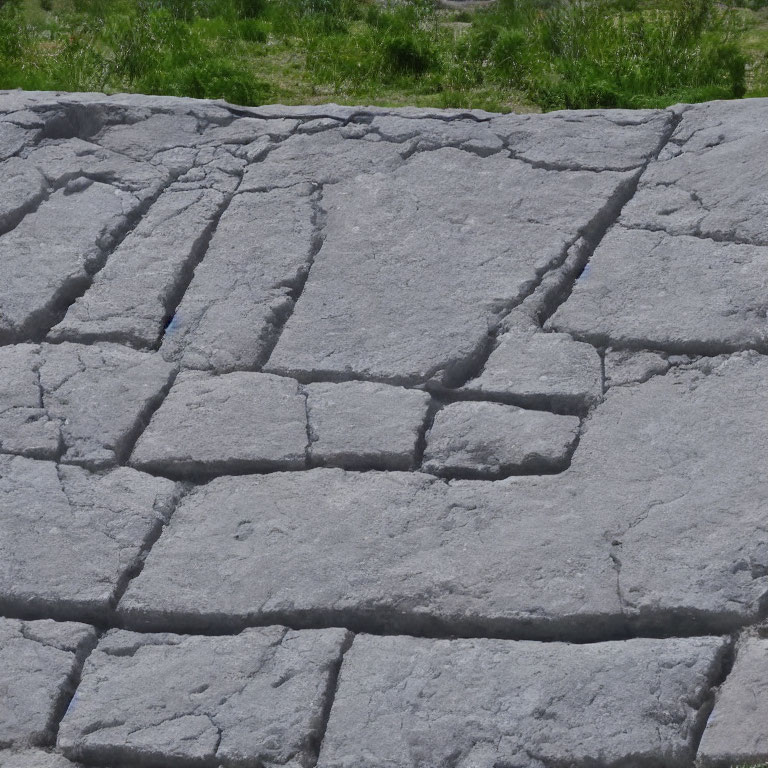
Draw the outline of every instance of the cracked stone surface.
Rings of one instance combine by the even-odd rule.
[[[29,633],[1,635],[0,740],[0,767],[191,768],[247,767],[326,768],[688,768],[768,761],[761,708],[768,595],[766,382],[768,378],[768,99],[631,111],[617,110],[502,116],[481,111],[324,105],[237,107],[220,102],[147,96],[1,91],[0,107],[0,627],[54,620],[81,623],[82,645],[55,648]],[[102,643],[79,674],[98,633]]]
[[[116,345],[79,345],[66,343],[59,345],[41,345],[23,344],[0,348],[0,452],[78,464],[94,468],[110,467],[128,456],[134,440],[154,406],[159,403],[175,372],[172,366],[157,357]]]
[[[768,642],[765,638],[752,636],[744,639],[737,651],[736,663],[730,675],[717,694],[714,709],[707,723],[698,754],[698,765],[709,768],[760,763],[768,751],[768,735],[765,728],[766,717],[768,713],[765,700],[765,690],[768,683]]]
[[[448,405],[436,414],[433,425],[427,434],[423,468],[427,471],[441,476],[485,479],[502,477],[514,474],[540,474],[563,470],[567,465],[571,450],[578,436],[580,422],[578,418],[522,409],[497,403],[477,402],[463,402]]]
[[[111,607],[124,580],[137,565],[143,548],[157,533],[159,528],[169,517],[177,495],[171,481],[144,475],[129,468],[120,468],[103,475],[92,474],[81,468],[16,457],[0,456],[0,612],[31,615],[41,613],[58,618],[102,618]]]
[[[0,749],[52,744],[61,709],[73,692],[75,676],[85,654],[95,644],[96,633],[93,628],[83,624],[45,620],[29,622],[0,618]],[[0,750],[0,762],[4,755]]]
[[[298,632],[275,626],[248,630],[233,637],[195,637],[166,634],[138,634],[121,631],[109,632],[86,662],[82,682],[64,718],[57,742],[66,755],[102,764],[117,760],[138,766],[197,765],[250,766],[309,766],[323,730],[324,718],[348,633],[340,628]]]
[[[598,753],[601,765],[663,764],[667,768],[690,765],[709,687],[719,672],[726,640],[716,637],[658,640],[638,639],[581,646],[488,640],[437,640],[359,635],[347,654],[319,763],[319,768],[425,767],[489,768],[500,765],[541,768],[555,764],[585,765]]]

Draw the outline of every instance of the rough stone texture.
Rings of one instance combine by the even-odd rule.
[[[738,648],[735,666],[717,695],[714,709],[709,718],[698,752],[698,765],[705,767],[725,767],[763,763],[768,757],[768,737],[765,726],[768,710],[765,699],[765,691],[768,684],[768,639],[751,636],[744,639]]]
[[[664,143],[672,127],[671,114],[647,110],[582,110],[553,112],[542,115],[507,115],[494,117],[489,125],[506,143],[515,157],[542,168],[581,170],[629,170],[640,166],[651,159]]]
[[[222,217],[203,262],[197,269],[191,284],[168,326],[162,348],[164,356],[191,368],[221,371],[255,368],[262,364],[271,351],[282,324],[293,308],[293,296],[302,283],[311,262],[314,241],[313,208],[309,187],[296,189],[238,194]]]
[[[666,355],[653,352],[622,350],[616,350],[608,349],[605,354],[604,360],[605,372],[605,388],[632,383],[642,383],[648,380],[653,376],[666,373],[671,365]]]
[[[332,186],[324,191],[322,205],[327,213],[324,243],[317,256],[302,296],[265,369],[303,379],[359,377],[404,384],[434,381],[449,385],[461,380],[485,353],[491,330],[501,315],[529,292],[537,279],[564,259],[569,245],[582,233],[595,229],[621,197],[632,177],[628,174],[579,172],[560,173],[537,169],[497,154],[485,159],[451,148],[415,154],[402,168],[386,174],[381,172]]]
[[[435,640],[361,635],[356,637],[342,667],[339,686],[318,768],[444,768],[491,768],[502,765],[537,768],[554,765],[663,765],[667,768],[689,766],[701,728],[708,688],[719,673],[726,641],[717,637],[659,640],[640,639],[580,646],[487,640]]]
[[[135,229],[116,250],[103,270],[98,273],[91,289],[71,306],[63,321],[52,330],[51,338],[87,341],[100,339],[127,343],[138,346],[152,346],[158,342],[169,319],[168,314],[174,307],[206,245],[225,198],[221,192],[210,189],[179,191],[171,188],[160,197]]]
[[[314,465],[341,467],[347,469],[377,469],[406,470],[413,467],[420,437],[430,402],[429,395],[420,391],[367,382],[350,382],[346,383],[318,383],[305,386],[304,391],[307,397],[307,415],[310,434],[309,456]]]
[[[96,641],[95,629],[82,624],[41,621],[27,622],[0,618],[0,733],[0,749],[50,744],[55,737],[55,729],[61,709],[74,690],[74,680],[84,655]],[[5,765],[1,751],[0,765]]]
[[[90,274],[100,266],[119,232],[127,226],[127,217],[136,210],[138,202],[134,196],[102,183],[76,180],[54,194],[20,222],[14,230],[0,237],[0,258],[5,278],[0,284],[0,343],[37,338],[55,322],[57,312],[88,285]]]
[[[768,367],[760,355],[744,355],[675,370],[642,384],[613,388],[589,419],[569,470],[556,476],[516,478],[494,483],[463,481],[448,484],[425,475],[402,473],[350,473],[326,469],[258,477],[217,479],[186,497],[151,553],[141,574],[131,583],[118,609],[132,626],[204,628],[290,620],[304,624],[331,623],[372,630],[494,634],[530,638],[599,638],[626,631],[658,632],[671,625],[685,632],[723,632],[758,618],[768,591],[761,517],[768,493],[762,458],[768,446],[768,419],[761,394]]]
[[[768,324],[766,320],[768,285],[768,247],[728,243],[688,236],[672,236],[660,231],[632,230],[617,225],[603,240],[591,260],[589,274],[577,282],[571,297],[552,318],[550,326],[596,344],[638,349],[651,348],[676,353],[716,354],[746,348],[768,349]]]
[[[423,469],[439,476],[490,479],[517,474],[541,474],[562,471],[568,464],[571,451],[577,439],[580,422],[576,416],[561,416],[494,403],[476,402],[463,402],[448,405],[436,414],[433,425],[427,433]]]
[[[765,157],[768,150],[768,102],[764,100],[748,100],[735,109],[731,102],[716,102],[686,108],[670,142],[644,175],[636,194],[623,213],[622,220],[626,226],[666,232],[673,235],[694,235],[720,240],[768,245],[768,224],[765,219],[768,208],[768,190],[765,185]],[[736,278],[737,270],[730,274]]]
[[[167,521],[175,501],[175,486],[169,481],[144,475],[131,469],[121,468],[103,475],[93,475],[80,468],[16,457],[0,456],[0,613],[17,615],[47,615],[59,618],[101,619],[113,603],[126,578],[138,564],[142,548],[155,537],[160,526]]]
[[[576,342],[566,334],[548,334],[524,332],[514,328],[502,336],[479,375],[465,384],[460,391],[470,396],[487,398],[526,407],[545,408],[558,412],[571,413],[582,411],[602,398],[602,371],[600,357],[594,348],[587,344]]]
[[[305,467],[307,445],[306,402],[295,380],[260,373],[238,372],[217,376],[195,372],[185,372],[178,377],[171,391],[139,440],[131,458],[131,464],[140,468],[171,475],[188,476],[196,473],[253,472],[282,469],[296,469]]]
[[[57,745],[69,756],[95,762],[121,761],[140,766],[201,765],[246,766],[308,766],[313,764],[347,634],[341,629],[296,632],[280,627],[248,630],[234,637],[194,637],[164,634],[142,635],[121,631],[109,632],[86,662],[82,683],[61,725]]]

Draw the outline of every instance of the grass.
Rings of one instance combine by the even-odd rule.
[[[0,0],[0,88],[125,91],[226,99],[239,104],[328,102],[487,108],[496,111],[602,107],[659,107],[678,102],[768,94],[768,0],[742,0],[730,7],[711,0],[499,0],[490,8],[461,11],[440,10],[431,0],[403,0],[388,4],[371,0]]]

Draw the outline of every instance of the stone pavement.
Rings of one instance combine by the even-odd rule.
[[[611,111],[499,116],[481,112],[324,106],[237,108],[221,103],[155,97],[1,92],[0,111],[0,768],[607,768],[715,768],[768,761],[768,231],[768,100],[715,103],[657,111]]]

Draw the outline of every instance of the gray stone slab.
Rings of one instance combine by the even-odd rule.
[[[444,768],[492,768],[503,765],[537,768],[554,765],[595,766],[663,765],[667,768],[688,768],[705,718],[708,690],[720,672],[726,641],[716,637],[658,640],[644,639],[583,645],[547,644],[490,640],[437,640],[363,635],[356,637],[344,661],[318,768]]]
[[[174,368],[157,356],[114,345],[88,346],[65,343],[60,345],[16,345],[0,348],[0,452],[39,458],[54,459],[96,468],[112,465],[125,459],[152,411],[161,400],[175,373]]]
[[[295,380],[260,373],[238,372],[217,376],[196,372],[185,372],[179,376],[169,394],[138,441],[131,458],[132,465],[164,474],[184,477],[199,474],[222,474],[305,468],[308,442],[306,419],[306,401]]]
[[[293,295],[298,290],[311,263],[314,245],[313,206],[309,188],[294,189],[264,193],[237,194],[221,218],[204,260],[196,269],[194,277],[166,331],[162,346],[163,356],[190,368],[220,371],[258,368],[272,350],[282,324],[293,307]]]
[[[648,110],[580,110],[553,112],[542,115],[514,115],[494,116],[489,123],[489,128],[503,138],[514,157],[544,168],[595,170],[627,170],[641,166],[657,153],[671,131],[673,124],[673,113]]]
[[[697,765],[703,768],[728,768],[735,765],[756,765],[768,762],[768,736],[765,725],[768,718],[768,705],[765,698],[765,692],[768,685],[768,639],[748,635],[739,643],[735,665],[717,694],[714,709],[709,718],[698,750]]]
[[[57,744],[68,756],[101,764],[112,761],[145,767],[178,765],[253,766],[308,766],[314,763],[343,650],[349,638],[342,629],[295,632],[279,626],[248,630],[234,637],[196,637],[173,635],[142,635],[121,631],[109,632],[86,662],[82,683],[62,723]]]
[[[179,147],[197,145],[200,140],[200,124],[196,116],[189,114],[152,114],[145,119],[127,124],[108,126],[95,137],[95,141],[102,147],[127,156],[138,161],[149,161],[160,152]]]
[[[138,201],[133,195],[105,184],[75,181],[64,189],[57,191],[34,212],[25,217],[15,229],[0,238],[0,258],[6,278],[0,284],[0,344],[38,337],[57,321],[57,314],[89,284],[91,274],[101,266],[116,236],[127,227],[129,216],[137,209]]]
[[[347,140],[337,131],[325,131],[316,135],[301,134],[290,137],[269,153],[265,159],[252,165],[245,171],[241,191],[260,191],[306,183],[320,185],[331,184],[363,174],[379,173],[393,170],[402,165],[407,149],[396,144],[385,142],[371,142]]]
[[[31,343],[4,347],[0,347],[0,452],[38,458],[56,459],[60,451],[60,423],[49,416],[45,408],[39,379],[40,347]]]
[[[113,253],[104,268],[96,276],[92,287],[70,307],[63,321],[52,329],[50,338],[82,341],[99,340],[115,341],[148,347],[158,342],[168,321],[190,280],[195,267],[202,257],[218,218],[225,204],[225,196],[217,190],[203,189],[184,191],[171,187],[158,199],[138,225]]]
[[[431,380],[450,385],[465,378],[487,351],[490,333],[504,313],[526,296],[545,273],[565,259],[569,245],[582,234],[599,227],[627,189],[630,174],[546,171],[497,155],[483,159],[453,148],[415,154],[403,168],[387,174],[379,173],[335,185],[323,193],[322,207],[328,212],[323,242],[293,316],[289,320],[265,369],[306,380],[364,378],[411,385]]]
[[[578,280],[572,294],[551,319],[550,326],[599,345],[638,349],[649,348],[684,354],[716,354],[746,348],[768,349],[768,325],[766,321],[766,296],[768,292],[768,248],[751,245],[724,243],[697,237],[669,235],[665,233],[628,229],[617,225],[604,239],[592,257],[588,274]]]
[[[74,680],[84,656],[96,642],[96,633],[93,628],[83,624],[42,621],[29,622],[0,618],[0,741],[0,749],[51,744],[55,737],[55,729],[62,710],[74,690]],[[0,765],[13,765],[13,760],[7,762],[0,751]],[[34,762],[22,763],[33,768]]]
[[[115,344],[81,345],[65,343],[58,345],[42,345],[38,373],[43,407],[48,417],[59,425],[61,461],[95,468],[109,466],[126,459],[136,438],[171,383],[176,370],[158,355],[137,351]]]
[[[30,164],[18,158],[12,158],[0,164],[0,175],[3,180],[3,194],[0,200],[0,232],[6,232],[16,226],[26,214],[32,211],[44,198],[47,190],[45,180],[42,174]]]
[[[670,363],[666,356],[655,352],[607,349],[604,356],[605,376],[605,388],[633,383],[642,383],[656,375],[663,375],[670,367]]]
[[[17,615],[47,615],[60,618],[104,619],[124,581],[138,564],[142,550],[168,518],[175,502],[175,486],[169,481],[147,476],[125,467],[102,475],[93,475],[80,468],[16,457],[0,456],[0,611]]]
[[[32,138],[31,133],[22,126],[4,120],[0,122],[0,161],[5,160],[19,152],[28,142]]]
[[[469,120],[448,121],[439,119],[411,119],[396,115],[383,115],[374,117],[370,124],[370,130],[385,140],[401,143],[407,141],[412,142],[412,147],[417,151],[431,150],[443,147],[456,147],[483,156],[493,154],[504,149],[504,142],[487,124]]]
[[[418,442],[425,422],[431,397],[425,392],[369,382],[347,382],[343,383],[317,383],[304,386],[307,401],[307,413],[310,437],[309,458],[314,465],[339,467],[350,469],[406,470],[412,468],[415,461]]]
[[[483,402],[461,402],[448,405],[436,414],[433,425],[427,434],[423,465],[425,471],[441,476],[483,479],[495,479],[516,474],[545,474],[562,471],[567,467],[579,433],[580,419],[574,416],[560,416],[540,411],[525,410],[503,404]]]
[[[636,194],[623,212],[622,221],[626,226],[657,230],[677,235],[695,235],[722,240],[768,245],[768,189],[765,184],[766,164],[768,153],[768,102],[762,99],[744,101],[735,110],[733,102],[716,102],[686,108],[669,144],[665,147],[658,160],[650,165],[643,177]]]
[[[680,367],[642,384],[612,388],[587,421],[570,469],[556,476],[513,478],[492,483],[473,481],[446,482],[415,473],[350,473],[328,469],[255,477],[219,478],[185,498],[117,609],[133,627],[205,629],[278,621],[299,625],[340,624],[354,628],[423,633],[490,634],[521,638],[601,639],[625,632],[724,632],[759,619],[768,590],[762,532],[768,489],[762,460],[768,447],[768,420],[762,396],[768,365],[760,355],[742,355],[697,367]]]
[[[496,400],[526,407],[543,408],[566,413],[577,413],[585,410],[602,398],[602,364],[597,350],[585,343],[577,342],[566,334],[554,334],[535,333],[514,328],[501,336],[496,347],[491,353],[479,375],[467,382],[459,391],[465,395]]]

